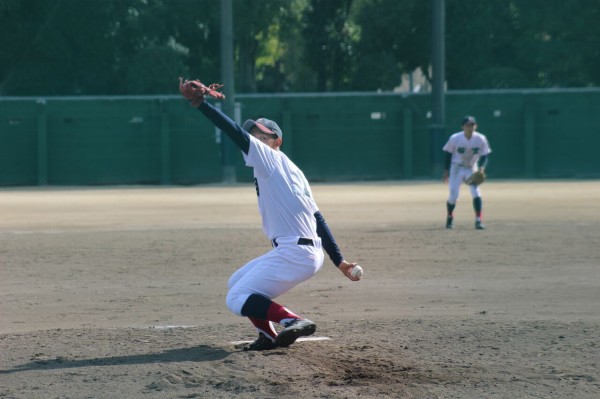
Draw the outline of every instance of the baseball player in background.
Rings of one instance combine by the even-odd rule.
[[[303,173],[280,149],[283,134],[277,123],[268,119],[247,120],[241,127],[219,110],[201,98],[186,94],[185,81],[180,88],[184,97],[217,127],[223,131],[240,149],[247,166],[253,168],[259,210],[262,220],[263,231],[271,242],[273,248],[262,256],[252,260],[236,271],[229,279],[226,304],[234,314],[247,317],[258,332],[258,338],[243,349],[258,351],[288,346],[301,337],[313,334],[316,329],[315,323],[294,313],[273,300],[314,275],[321,269],[324,259],[323,248],[343,275],[353,281],[359,281],[362,276],[353,276],[351,270],[358,264],[346,262],[343,257],[330,230],[316,204],[308,182]],[[278,334],[273,323],[279,324],[282,329]]]
[[[449,188],[449,196],[447,200],[447,211],[446,228],[451,229],[454,227],[454,219],[453,214],[459,194],[461,185],[477,170],[485,173],[489,155],[491,151],[487,138],[482,134],[476,131],[477,127],[476,119],[472,116],[467,116],[463,118],[462,127],[462,131],[453,134],[443,148],[445,156],[443,181],[448,182]],[[475,213],[475,229],[481,230],[485,229],[482,219],[482,202],[481,193],[479,185],[469,185],[471,195],[473,199],[473,206]]]

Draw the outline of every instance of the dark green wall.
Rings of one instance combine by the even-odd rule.
[[[0,186],[128,184],[193,184],[219,182],[222,178],[220,147],[214,127],[184,101],[175,96],[137,97],[0,98]],[[237,95],[242,120],[266,116],[277,121],[284,132],[283,150],[301,167],[311,181],[325,181],[432,178],[431,153],[430,142],[430,96],[425,94],[328,93],[316,94]],[[487,135],[493,150],[488,171],[493,178],[600,178],[600,162],[596,149],[600,146],[600,90],[595,89],[573,90],[501,91],[449,92],[446,97],[446,137],[460,129],[460,122],[464,114],[476,115],[480,131]],[[238,181],[251,181],[251,172],[238,156],[236,167]]]

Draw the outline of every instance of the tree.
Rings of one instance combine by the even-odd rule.
[[[352,36],[353,29],[349,20],[352,0],[311,0],[303,13],[303,20],[302,35],[304,39],[304,59],[307,64],[314,72],[316,76],[316,91],[333,91],[346,89],[350,88],[349,75],[351,68],[351,57],[353,45]]]
[[[216,0],[1,0],[0,5],[0,47],[0,95],[78,95],[176,93],[178,75],[215,83],[221,80],[220,53],[220,6]],[[419,68],[427,75],[431,57],[431,0],[234,0],[234,19],[236,88],[239,92],[391,90],[399,84],[402,74]],[[449,89],[461,89],[594,86],[600,84],[600,25],[595,22],[600,16],[600,0],[488,0],[446,0],[446,76]]]
[[[50,1],[40,1],[24,0],[3,2],[0,11],[0,25],[3,29],[3,35],[0,35],[0,45],[3,49],[0,53],[0,93],[4,95],[17,94],[39,94],[40,88],[50,95],[58,92],[70,65],[71,55],[64,37],[61,32],[53,29],[60,6]],[[55,55],[61,54],[60,58]]]
[[[177,76],[188,72],[209,80],[219,80],[219,66],[218,9],[212,0],[197,0],[193,3],[183,0],[172,0],[168,2],[161,0],[102,0],[90,1],[68,0],[22,0],[2,3],[0,10],[0,22],[8,33],[0,39],[3,48],[0,71],[0,93],[22,95],[129,94],[177,92]],[[216,54],[210,58],[205,54]]]
[[[278,68],[282,51],[280,38],[281,30],[280,19],[291,2],[287,0],[246,0],[234,2],[234,30],[236,53],[236,64],[238,72],[238,89],[242,92],[256,92],[260,85],[264,91],[277,91],[281,89],[283,79]],[[265,80],[271,81],[265,85]]]
[[[524,0],[502,1],[454,0],[448,3],[447,20],[453,22],[449,25],[447,39],[447,69],[448,87],[452,89],[549,87],[571,87],[597,85],[600,81],[600,30],[596,21],[600,15],[600,0],[566,2],[558,0]]]
[[[455,0],[447,3],[446,74],[449,89],[501,88],[514,87],[518,85],[531,86],[531,82],[515,63],[516,55],[515,43],[519,41],[521,36],[520,28],[515,22],[515,11],[510,1],[489,1],[483,2],[475,0]]]
[[[353,75],[353,89],[358,90],[391,90],[400,83],[402,74],[420,68],[427,74],[430,61],[431,21],[431,10],[429,1],[409,0],[362,0],[357,5],[355,12],[356,23],[360,29],[360,34],[356,46],[356,51]]]
[[[521,69],[525,71],[536,87],[572,87],[596,85],[600,84],[600,28],[596,22],[600,16],[600,0],[593,0],[565,2],[556,0],[514,0],[515,18],[522,31],[521,39],[515,44],[517,52],[517,62]]]

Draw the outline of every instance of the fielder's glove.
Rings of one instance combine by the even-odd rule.
[[[192,106],[197,107],[204,101],[206,95],[221,100],[225,98],[223,94],[217,91],[224,86],[217,83],[206,86],[198,80],[185,80],[180,77],[180,84],[179,86],[182,96],[189,101]]]
[[[485,173],[485,172],[479,170],[475,172],[465,180],[465,183],[469,185],[474,185],[476,186],[481,184],[485,181],[487,177]]]

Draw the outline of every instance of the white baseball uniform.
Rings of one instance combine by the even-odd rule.
[[[233,274],[228,283],[229,291],[227,297],[227,304],[231,311],[240,316],[242,307],[249,296],[254,293],[273,299],[315,275],[323,265],[324,256],[321,246],[321,240],[316,233],[316,223],[314,215],[318,210],[309,185],[303,173],[283,152],[275,150],[250,135],[250,146],[248,154],[243,153],[246,164],[254,169],[254,174],[260,214],[264,233],[273,241],[275,247],[267,253],[249,262]],[[314,245],[297,245],[300,238],[310,238]]]
[[[465,135],[463,130],[452,135],[442,149],[452,155],[448,181],[449,187],[449,194],[448,203],[455,204],[459,194],[461,184],[477,169],[477,161],[482,156],[488,155],[492,151],[484,134],[475,131],[469,140]],[[470,191],[473,198],[480,196],[479,186],[470,185]]]
[[[253,126],[271,136],[282,137],[282,132],[275,122],[262,118],[256,121],[248,120],[242,127],[204,100],[197,108],[230,138],[241,150],[247,166],[253,168],[259,209],[264,233],[272,241],[273,249],[261,256],[249,262],[235,272],[228,281],[229,290],[226,297],[226,305],[235,314],[247,317],[259,332],[259,337],[247,350],[266,350],[278,346],[287,347],[299,337],[313,334],[317,326],[312,321],[302,318],[285,307],[272,300],[315,275],[323,265],[324,257],[323,248],[337,267],[343,262],[343,257],[322,215],[315,204],[309,184],[301,170],[282,152],[269,146],[249,133]],[[278,323],[285,327],[279,334],[275,331],[272,323]]]

